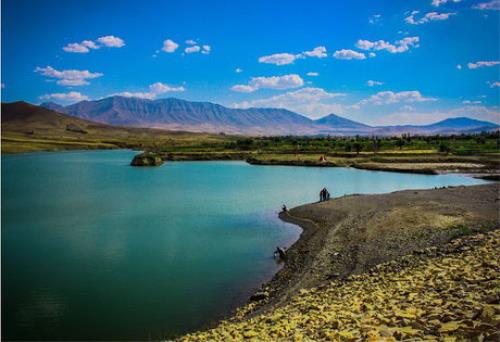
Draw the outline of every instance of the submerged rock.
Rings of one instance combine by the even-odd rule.
[[[144,152],[134,156],[134,157],[131,163],[131,166],[159,166],[163,164],[164,162],[162,158],[159,154],[151,152]]]

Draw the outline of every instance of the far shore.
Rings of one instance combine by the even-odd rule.
[[[365,170],[421,174],[434,175],[452,173],[460,174],[486,180],[500,181],[500,157],[496,155],[490,156],[459,156],[440,153],[414,153],[410,151],[406,153],[389,153],[337,154],[327,155],[321,160],[322,155],[305,153],[293,154],[288,153],[273,154],[249,152],[237,152],[226,151],[222,152],[178,152],[170,153],[160,152],[156,153],[166,162],[171,161],[244,161],[253,165],[320,167],[350,167]],[[82,146],[74,145],[68,149],[66,145],[59,149],[14,150],[1,153],[8,154],[20,154],[38,152],[59,152],[80,151],[115,150],[124,149],[124,147],[112,146]],[[138,154],[142,152],[137,150]]]

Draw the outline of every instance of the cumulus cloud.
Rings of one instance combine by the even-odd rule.
[[[334,58],[344,60],[350,60],[354,59],[361,60],[366,59],[366,57],[364,53],[363,53],[348,49],[343,49],[341,50],[337,50],[333,55]]]
[[[320,76],[319,75],[319,73],[317,72],[309,72],[305,75],[312,77]]]
[[[243,69],[242,69],[238,67],[235,69],[236,74],[237,73],[239,73],[243,72]]]
[[[380,14],[375,14],[371,16],[370,16],[368,20],[369,23],[372,24],[376,24],[380,22],[382,18],[382,15]]]
[[[308,57],[324,58],[327,57],[327,51],[326,47],[322,46],[319,46],[310,51],[305,51],[301,54]]]
[[[300,87],[304,84],[303,80],[299,75],[295,74],[290,74],[281,76],[261,77],[253,77],[248,84],[244,85],[235,85],[230,89],[237,92],[253,92],[259,89],[265,88],[268,89],[288,89]]]
[[[473,6],[474,9],[483,10],[500,10],[500,0],[490,0],[492,1],[479,3]]]
[[[421,16],[418,20],[414,17],[419,13],[421,12],[417,11],[413,11],[409,16],[405,18],[405,21],[410,24],[414,25],[418,25],[430,22],[431,21],[440,21],[449,19],[449,17],[456,14],[457,13],[445,13],[431,12],[427,13],[423,16]]]
[[[196,45],[188,47],[187,46],[184,50],[184,52],[188,54],[200,52],[201,49],[200,46]]]
[[[385,84],[384,83],[379,81],[372,80],[368,80],[367,83],[367,85],[371,87],[381,85]]]
[[[89,99],[86,95],[82,95],[80,92],[70,91],[72,92],[64,93],[58,93],[46,94],[39,97],[42,100],[53,100],[63,102],[77,102]]]
[[[308,87],[263,99],[259,99],[237,103],[230,105],[234,108],[266,107],[271,108],[284,108],[307,116],[313,118],[317,118],[332,113],[338,113],[342,114],[345,110],[344,106],[340,104],[330,102],[334,99],[344,95],[343,93],[334,93],[323,90],[325,89]]]
[[[104,36],[97,39],[97,41],[103,45],[104,46],[112,48],[120,48],[124,46],[125,46],[124,40],[120,38],[112,35],[107,35],[109,36]]]
[[[123,39],[110,35],[98,38],[96,41],[88,40],[84,40],[79,43],[70,43],[63,47],[63,51],[71,53],[87,53],[91,50],[95,50],[101,48],[101,47],[118,48],[125,46],[125,43]]]
[[[461,64],[457,64],[456,67],[459,71],[460,70],[462,69],[462,65]]]
[[[494,82],[490,82],[488,83],[491,88],[500,87],[500,82],[498,81]]]
[[[390,43],[383,40],[374,41],[364,40],[361,39],[357,41],[356,46],[363,50],[374,50],[376,51],[385,50],[391,53],[402,53],[408,51],[412,47],[418,47],[420,40],[418,36],[413,37],[407,37],[397,41],[393,44]]]
[[[211,46],[207,45],[202,45],[201,53],[204,54],[209,54],[211,50]]]
[[[56,84],[67,86],[78,86],[87,85],[90,83],[86,80],[98,78],[104,74],[96,72],[94,73],[87,70],[77,70],[73,69],[67,70],[63,70],[59,71],[50,66],[42,68],[43,67],[36,67],[34,71],[44,76],[51,78],[58,79]]]
[[[480,61],[476,62],[471,62],[467,64],[467,67],[470,69],[476,69],[484,67],[491,67],[500,64],[500,61]]]
[[[181,86],[177,87],[173,87],[166,84],[159,82],[149,85],[149,92],[125,92],[115,93],[109,96],[115,96],[132,97],[146,99],[155,99],[159,95],[169,92],[181,92],[185,91],[185,88]]]
[[[437,7],[438,7],[444,4],[449,3],[458,3],[462,1],[463,0],[432,0],[432,6]]]
[[[190,45],[195,45],[197,44],[195,40],[189,39],[190,40],[186,40],[185,43],[185,44]]]
[[[274,64],[279,66],[283,65],[292,64],[298,57],[299,59],[298,55],[296,55],[288,53],[276,53],[278,54],[274,54],[260,57],[258,60],[261,63]]]
[[[167,53],[172,53],[176,51],[179,46],[177,43],[170,39],[166,39],[165,41],[164,39],[162,50],[163,51]]]
[[[384,92],[379,92],[372,96],[359,102],[358,105],[364,105],[368,104],[379,105],[383,105],[401,103],[426,102],[431,101],[435,101],[435,98],[429,98],[422,96],[419,91],[403,91],[399,92],[387,91],[382,91]]]
[[[297,59],[310,58],[323,58],[327,57],[327,48],[323,46],[319,46],[309,51],[304,51],[301,53],[296,54],[288,53],[278,53],[270,55],[262,56],[257,60],[261,63],[273,64],[278,66],[290,64],[294,63]]]
[[[76,53],[87,53],[90,51],[88,46],[85,46],[84,43],[85,41],[81,43],[71,43],[63,47],[63,49],[65,52]],[[96,49],[98,48],[97,46]]]

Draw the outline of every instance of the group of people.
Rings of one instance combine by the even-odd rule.
[[[320,198],[320,202],[326,201],[330,199],[330,194],[326,188],[326,187],[322,189],[319,194]]]

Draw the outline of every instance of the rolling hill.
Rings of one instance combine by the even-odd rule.
[[[75,117],[42,107],[20,101],[11,103],[2,103],[1,108],[2,152],[16,152],[46,150],[121,148],[143,148],[159,144],[170,145],[178,143],[186,145],[197,144],[201,141],[210,142],[226,141],[226,137],[199,133],[189,133],[180,131],[172,132],[158,129],[116,126],[99,123]]]

